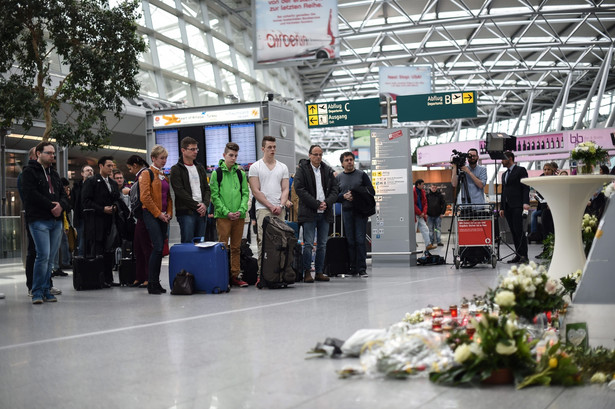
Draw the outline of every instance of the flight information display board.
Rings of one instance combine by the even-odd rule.
[[[206,158],[206,166],[210,171],[217,167],[219,160],[223,158],[224,149],[229,140],[229,129],[228,124],[224,124],[220,125],[204,126],[205,132]]]
[[[155,132],[156,144],[164,147],[168,152],[168,156],[166,164],[163,170],[165,174],[169,174],[172,166],[177,163],[179,158],[178,135],[178,129],[164,129],[162,130],[156,130]]]
[[[236,124],[230,124],[230,134],[231,142],[234,142],[238,144],[240,148],[237,160],[237,163],[243,166],[253,164],[256,160],[255,123],[238,123]]]

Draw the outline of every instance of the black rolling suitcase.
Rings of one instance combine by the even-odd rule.
[[[279,288],[285,287],[295,282],[295,273],[292,268],[294,249],[297,243],[294,231],[282,220],[276,217],[266,216],[263,221],[263,232],[261,256],[261,275],[258,287]]]
[[[83,217],[82,222],[84,225],[83,233],[84,235],[85,257],[79,256],[75,257],[73,261],[73,288],[78,291],[99,289],[103,288],[104,278],[104,264],[103,255],[95,256],[94,246],[94,239],[88,236],[90,232],[86,227],[94,225],[94,209],[83,210]]]
[[[334,218],[333,229],[334,233],[328,238],[326,245],[324,268],[324,273],[330,277],[334,277],[339,276],[343,277],[349,274],[349,269],[350,265],[348,255],[348,243],[346,237],[336,232],[337,219],[335,213],[336,208],[334,206]],[[339,231],[343,231],[343,222],[341,216],[339,219],[341,225]]]

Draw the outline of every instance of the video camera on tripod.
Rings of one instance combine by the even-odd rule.
[[[457,169],[458,173],[462,167],[465,166],[467,161],[468,155],[467,153],[456,151],[458,150],[452,149],[453,154],[451,158],[451,164],[456,165]]]

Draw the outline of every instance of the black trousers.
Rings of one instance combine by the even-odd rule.
[[[511,208],[506,206],[504,210],[504,214],[512,234],[516,252],[519,257],[528,257],[528,246],[527,239],[523,231],[523,207],[515,208]]]

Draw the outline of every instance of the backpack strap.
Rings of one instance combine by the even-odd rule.
[[[219,170],[221,169],[218,166],[218,169],[216,170],[216,174],[218,185],[219,190],[223,176],[223,172]],[[240,191],[242,190],[242,186],[243,178],[242,173],[238,167],[236,170],[236,173],[239,180],[240,187]]]

